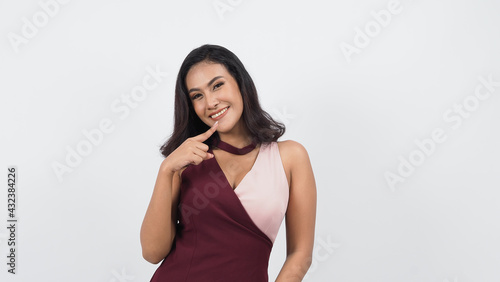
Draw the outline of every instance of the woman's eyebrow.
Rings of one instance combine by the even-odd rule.
[[[216,80],[220,78],[223,78],[223,76],[217,76],[213,78],[207,83],[207,87],[208,87]],[[188,93],[188,94],[194,91],[200,91],[200,89],[198,88],[193,88],[189,90]]]

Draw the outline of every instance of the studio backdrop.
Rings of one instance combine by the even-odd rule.
[[[0,195],[0,281],[95,281],[112,282],[149,281],[157,266],[143,260],[139,234],[162,158],[159,149],[173,131],[174,85],[181,62],[192,49],[208,43],[225,46],[240,58],[255,82],[263,109],[287,127],[282,140],[296,140],[307,149],[314,171],[318,198],[313,260],[304,281],[383,282],[491,282],[500,280],[500,146],[500,16],[500,2],[491,0],[467,1],[394,0],[322,1],[203,0],[187,1],[104,1],[35,0],[29,1],[0,1],[0,164],[2,188]],[[284,221],[272,250],[269,266],[269,281],[275,280],[286,258],[286,227]]]

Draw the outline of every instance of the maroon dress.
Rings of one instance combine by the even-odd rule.
[[[152,277],[151,282],[201,282],[229,281],[248,282],[268,282],[268,264],[273,241],[254,223],[226,178],[215,158],[211,158],[197,165],[190,165],[182,172],[178,210],[178,221],[176,227],[176,235],[170,252],[165,258]],[[255,148],[255,143],[240,150]]]

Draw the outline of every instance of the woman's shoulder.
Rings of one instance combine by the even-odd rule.
[[[307,154],[307,151],[304,146],[300,143],[296,141],[292,140],[286,140],[282,141],[277,141],[278,146],[281,154],[281,152],[282,152],[287,155],[296,155]]]
[[[292,140],[285,140],[283,141],[277,141],[278,146],[281,157],[283,162],[287,164],[291,164],[292,162],[297,163],[308,160],[308,154],[306,148],[300,143],[296,141]]]

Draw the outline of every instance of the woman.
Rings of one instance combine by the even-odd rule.
[[[150,281],[268,281],[267,270],[270,252],[283,218],[286,222],[287,258],[276,281],[301,281],[312,262],[316,207],[316,188],[312,169],[307,152],[303,146],[291,140],[276,142],[285,132],[285,126],[275,121],[260,107],[255,86],[250,76],[238,58],[230,51],[223,47],[215,45],[203,45],[189,53],[181,66],[177,79],[175,93],[175,117],[173,134],[160,149],[165,158],[160,167],[150,203],[141,228],[141,241],[143,257],[154,265],[163,260]]]

